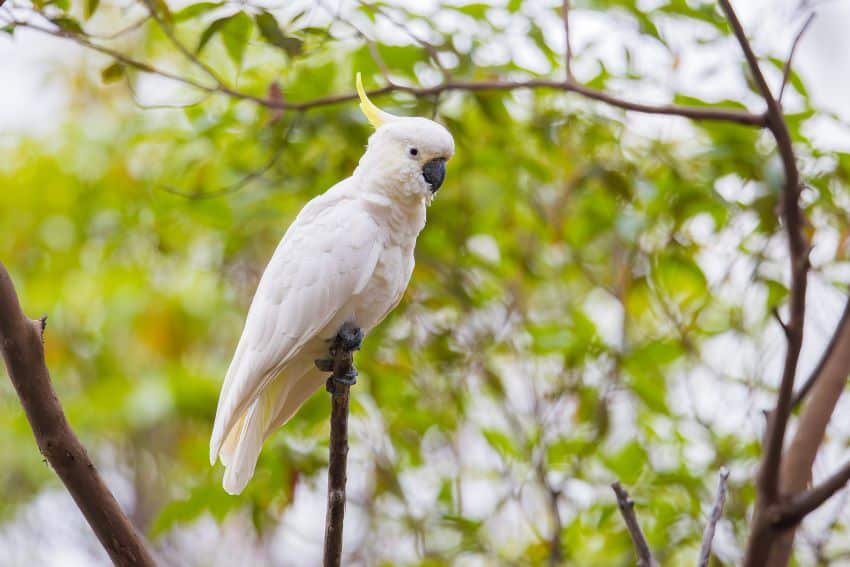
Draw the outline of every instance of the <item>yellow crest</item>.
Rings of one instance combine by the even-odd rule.
[[[357,71],[356,78],[356,88],[360,101],[360,107],[367,119],[376,129],[389,121],[394,120],[395,116],[380,109],[369,100],[362,83],[361,73]]]

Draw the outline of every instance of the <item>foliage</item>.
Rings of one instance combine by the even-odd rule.
[[[755,128],[719,122],[678,123],[684,136],[641,135],[627,115],[562,92],[544,91],[460,92],[418,99],[402,93],[378,101],[398,114],[436,115],[455,135],[458,150],[418,243],[416,272],[402,306],[368,338],[356,361],[362,377],[353,392],[353,473],[366,478],[355,503],[374,535],[360,534],[358,557],[367,564],[439,564],[482,557],[498,563],[544,564],[555,537],[568,565],[628,565],[634,554],[607,484],[616,479],[630,486],[647,537],[666,566],[694,562],[720,466],[732,469],[725,526],[741,543],[747,532],[761,415],[744,398],[756,399],[769,381],[746,364],[787,295],[777,207],[781,175],[775,152]],[[299,113],[182,85],[174,96],[184,107],[144,109],[126,104],[151,77],[127,62],[107,59],[98,70],[76,68],[75,119],[59,127],[52,144],[21,138],[7,151],[0,182],[0,257],[9,268],[30,315],[50,314],[46,346],[53,379],[71,421],[89,447],[134,483],[138,505],[134,515],[158,542],[208,514],[221,523],[246,510],[259,534],[273,533],[301,490],[311,486],[326,464],[328,400],[320,393],[268,443],[245,495],[230,498],[220,488],[221,469],[208,467],[207,444],[218,390],[257,279],[283,231],[306,201],[352,172],[370,130],[353,103],[324,106]],[[563,73],[563,44],[551,36],[561,7],[528,3],[447,5],[423,12],[382,3],[352,5],[339,20],[323,7],[275,9],[247,3],[144,4],[122,13],[117,2],[35,2],[34,6],[68,33],[116,30],[151,10],[156,16],[120,39],[123,51],[208,85],[209,73],[179,52],[166,30],[225,82],[250,95],[297,103],[351,90],[356,69],[373,85],[384,84],[384,68],[398,84],[432,85],[447,73],[456,79],[555,77]],[[636,63],[636,49],[667,49],[667,26],[694,26],[709,45],[727,42],[729,31],[713,3],[669,1],[649,10],[625,1],[574,2],[575,18],[597,11],[635,32],[622,66],[611,65],[592,45],[580,46],[575,58],[596,87],[640,93],[653,73]],[[814,112],[801,79],[792,73],[789,120],[808,186],[804,202],[817,234],[846,236],[850,155],[825,151],[806,138],[804,125]],[[7,454],[0,478],[7,518],[54,480],[37,453],[8,381],[0,381],[0,425]],[[741,102],[702,100],[694,92],[669,92],[671,100],[695,106],[744,107]],[[719,546],[717,564],[734,564],[741,555],[732,537]],[[845,261],[843,243],[817,270]],[[374,534],[397,534],[406,548]]]

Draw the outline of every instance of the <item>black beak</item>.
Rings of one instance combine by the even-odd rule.
[[[444,181],[446,169],[445,168],[446,160],[443,158],[437,158],[429,161],[425,164],[422,170],[424,178],[429,185],[432,193],[436,193]]]

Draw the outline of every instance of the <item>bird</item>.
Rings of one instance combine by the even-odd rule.
[[[413,273],[415,243],[426,222],[426,210],[446,177],[446,163],[454,155],[454,138],[444,126],[428,118],[397,116],[380,109],[369,100],[358,72],[355,81],[361,110],[373,128],[365,152],[351,175],[308,202],[289,226],[262,275],[248,311],[244,327],[222,385],[210,440],[210,463],[214,466],[219,458],[224,465],[223,488],[228,494],[241,494],[253,475],[264,441],[287,422],[328,377],[327,365],[318,363],[328,355],[330,342],[343,330],[361,330],[364,337],[399,304]]]

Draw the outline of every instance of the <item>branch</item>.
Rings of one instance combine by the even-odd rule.
[[[790,76],[793,58],[799,42],[806,31],[816,16],[816,12],[812,12],[808,17],[797,34],[794,39],[787,59],[783,71],[783,76],[778,98],[778,103],[781,105],[784,92]]]
[[[804,517],[818,508],[850,481],[850,460],[837,471],[820,484],[793,498],[779,508],[779,512],[775,522],[777,528],[783,529],[797,525]]]
[[[320,370],[332,370],[334,374],[327,380],[326,388],[332,395],[332,407],[330,433],[327,506],[325,528],[324,567],[339,567],[341,562],[343,526],[346,496],[348,441],[348,423],[350,386],[354,384],[357,373],[353,365],[353,351],[359,349],[363,337],[360,329],[346,323],[334,339],[330,352],[332,359],[315,361]]]
[[[835,356],[842,356],[850,347],[850,298],[848,298],[843,313],[829,342],[816,367],[803,385],[795,394],[792,400],[792,408],[798,408],[819,379],[825,374],[833,375],[839,369],[832,369],[828,372],[827,367],[835,363]],[[847,368],[844,372],[845,376],[850,373],[850,359],[843,366]],[[838,350],[839,343],[842,343],[842,348]]]
[[[758,474],[756,507],[744,562],[745,567],[762,567],[766,565],[778,534],[769,519],[769,510],[779,499],[780,470],[785,433],[792,408],[792,397],[797,366],[802,345],[805,314],[805,302],[809,262],[808,257],[809,247],[803,232],[805,221],[799,202],[801,184],[792,142],[779,102],[773,96],[742,26],[728,0],[719,0],[722,9],[743,52],[756,85],[765,100],[767,107],[765,114],[766,123],[776,142],[783,166],[785,178],[782,194],[782,215],[788,241],[791,277],[790,314],[785,326],[787,347],[776,406],[770,414],[765,439],[765,446]]]
[[[785,183],[783,189],[782,214],[788,239],[791,268],[791,294],[790,317],[786,325],[788,343],[777,403],[769,421],[766,446],[759,474],[758,488],[761,498],[772,505],[778,499],[779,468],[784,437],[791,408],[794,378],[802,344],[808,265],[808,247],[803,231],[803,214],[799,205],[800,179],[790,135],[778,102],[773,96],[762,73],[755,55],[738,18],[728,0],[720,0],[720,4],[743,51],[755,83],[762,94],[767,105],[766,118],[768,127],[775,138],[785,173]]]
[[[633,542],[638,559],[637,564],[638,567],[657,567],[657,563],[653,557],[647,542],[638,522],[634,509],[634,503],[629,496],[628,492],[623,488],[619,482],[614,482],[611,486],[616,496],[619,508]]]
[[[570,10],[570,0],[563,0],[562,5],[562,14],[565,42],[565,69],[567,82],[574,83],[574,77],[572,71],[572,52],[570,28],[569,22]]]
[[[14,286],[4,266],[0,262],[0,346],[9,376],[14,386],[36,439],[39,449],[62,481],[95,534],[115,565],[153,567],[155,563],[143,541],[105,484],[84,448],[70,427],[51,382],[44,358],[43,337],[46,317],[34,322],[23,314]]]
[[[719,474],[718,490],[715,502],[704,532],[698,563],[698,567],[708,567],[712,549],[712,545],[717,523],[721,518],[727,494],[727,482],[729,475],[729,471],[723,467]]]
[[[417,97],[431,97],[450,91],[478,92],[483,91],[507,91],[523,89],[548,89],[575,93],[587,98],[629,111],[657,115],[679,116],[695,120],[722,121],[757,127],[767,127],[766,116],[736,109],[696,107],[672,104],[652,105],[622,99],[604,92],[569,81],[561,81],[545,79],[530,79],[518,81],[456,81],[448,80],[430,87],[417,87],[392,84],[367,92],[371,98],[395,92],[404,92]],[[83,36],[59,29],[52,29],[22,21],[14,21],[16,26],[24,27],[50,35],[71,40],[85,47],[107,55],[128,66],[142,72],[157,75],[180,83],[203,92],[222,95],[241,100],[247,100],[268,108],[303,111],[358,100],[357,93],[339,94],[302,101],[291,101],[258,96],[238,90],[223,84],[208,85],[155,67],[107,47],[92,42]]]
[[[811,481],[812,467],[839,399],[844,391],[850,370],[850,298],[848,298],[841,318],[816,368],[803,386],[796,394],[795,401],[805,400],[794,436],[782,461],[780,472],[782,494],[794,495],[803,492]],[[791,556],[796,531],[793,527],[783,532],[773,546],[770,565],[785,567]]]

